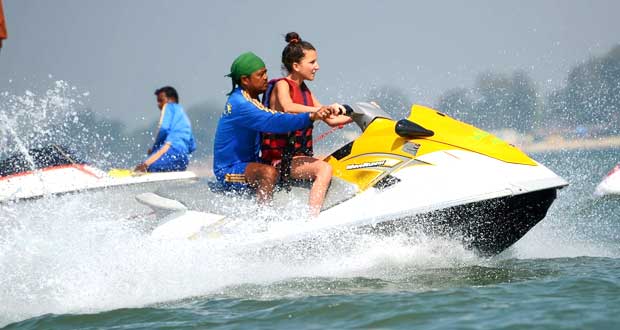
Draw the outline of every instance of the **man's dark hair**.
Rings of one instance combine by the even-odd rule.
[[[163,93],[169,98],[174,98],[174,99],[178,104],[179,100],[178,94],[176,90],[176,89],[170,86],[165,86],[156,90],[154,94],[157,96],[158,95],[161,93]]]

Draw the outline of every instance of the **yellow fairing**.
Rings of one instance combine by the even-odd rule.
[[[334,168],[334,176],[358,185],[360,190],[364,190],[380,181],[388,175],[403,167],[429,165],[415,159],[419,156],[442,150],[466,150],[478,153],[500,160],[511,163],[527,165],[537,165],[534,161],[517,148],[486,132],[459,121],[430,108],[414,105],[408,118],[411,121],[435,132],[432,137],[408,140],[399,136],[395,133],[396,122],[388,119],[378,118],[371,123],[359,138],[354,141],[350,153],[339,160],[332,155],[324,159]]]
[[[413,105],[410,115],[407,119],[435,132],[434,136],[427,138],[429,140],[438,142],[449,145],[444,149],[458,149],[467,150],[481,154],[510,163],[535,166],[537,164],[522,151],[489,133],[454,119],[433,109],[418,105]]]
[[[378,118],[369,126],[363,134],[356,139],[351,148],[351,153],[347,156],[339,160],[330,155],[326,160],[333,168],[335,176],[349,182],[357,184],[360,189],[364,190],[375,183],[397,166],[410,159],[412,156],[399,151],[400,147],[407,141],[394,133],[395,122],[387,119]]]

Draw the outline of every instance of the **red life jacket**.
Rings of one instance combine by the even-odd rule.
[[[265,132],[261,133],[261,158],[266,162],[270,163],[276,160],[282,159],[283,152],[291,137],[294,141],[294,146],[293,155],[298,156],[302,155],[313,156],[312,137],[313,124],[307,128],[288,133],[273,133]],[[278,81],[283,80],[287,82],[289,86],[289,92],[294,103],[309,106],[313,106],[312,95],[310,91],[304,83],[300,86],[290,79],[284,78],[270,80],[267,90],[264,95],[263,102],[265,106],[270,107],[270,101],[271,93],[275,85]]]

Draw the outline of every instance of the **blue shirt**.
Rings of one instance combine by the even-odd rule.
[[[259,162],[260,142],[260,132],[286,133],[311,126],[310,113],[294,114],[284,113],[268,109],[257,100],[252,98],[248,93],[237,87],[230,95],[223,113],[218,123],[214,143],[214,170],[216,174],[221,170],[238,163]]]
[[[167,103],[161,111],[158,131],[155,142],[152,149],[152,153],[153,153],[160,149],[164,144],[168,143],[178,152],[185,154],[191,154],[196,148],[196,146],[190,122],[182,107],[176,103]]]

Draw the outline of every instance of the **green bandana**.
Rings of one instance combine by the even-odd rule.
[[[233,84],[238,84],[240,80],[241,76],[249,76],[254,72],[265,67],[265,64],[261,58],[251,52],[245,52],[237,57],[234,61],[231,66],[230,72],[227,76],[232,78]]]

